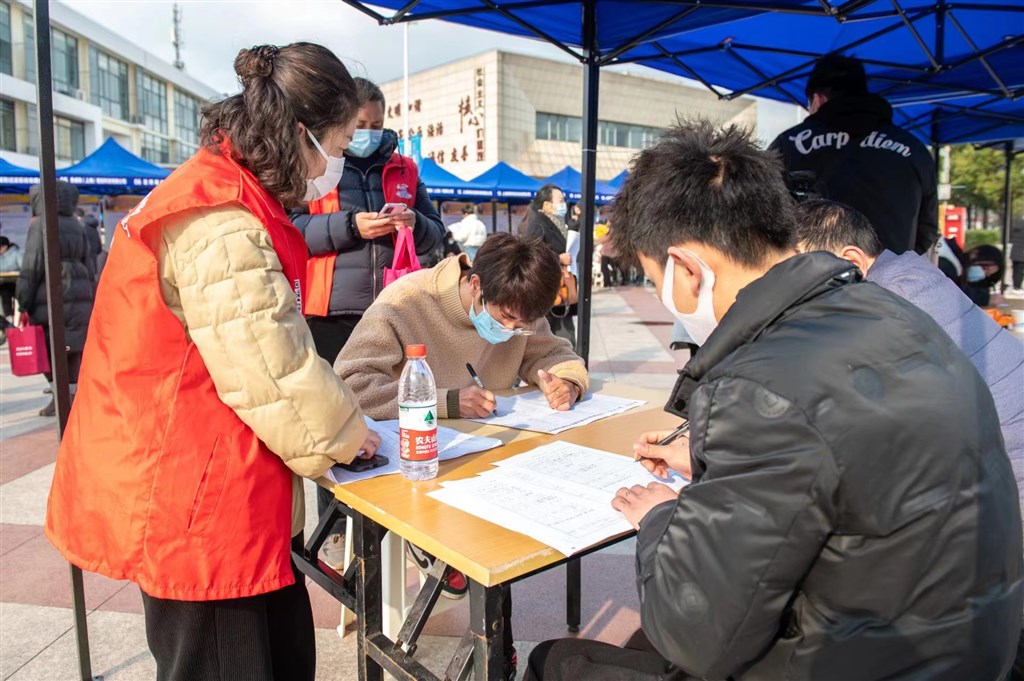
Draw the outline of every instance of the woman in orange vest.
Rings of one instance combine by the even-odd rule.
[[[368,432],[354,395],[317,354],[301,310],[306,264],[305,241],[289,222],[284,207],[320,197],[337,184],[358,105],[355,83],[336,56],[320,45],[297,43],[283,47],[263,46],[240,51],[234,65],[244,91],[203,108],[202,149],[148,195],[118,226],[99,287],[85,350],[77,397],[59,453],[49,501],[45,533],[69,562],[112,578],[135,581],[142,589],[148,638],[160,681],[314,679],[315,666],[313,621],[304,581],[290,560],[290,538],[301,537],[303,500],[300,476],[316,478],[336,462],[350,462],[362,448],[371,456],[380,440]]]

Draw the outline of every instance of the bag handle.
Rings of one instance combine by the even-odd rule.
[[[415,246],[411,228],[402,227],[397,229],[397,235],[395,239],[395,251],[391,269],[399,270],[404,269],[411,269],[415,267],[414,262],[418,265],[418,259],[416,255]]]

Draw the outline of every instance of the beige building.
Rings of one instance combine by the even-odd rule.
[[[536,178],[548,177],[568,165],[581,169],[583,71],[581,66],[499,51],[491,51],[409,76],[408,112],[403,101],[403,80],[394,81],[381,85],[388,103],[385,124],[404,137],[419,135],[420,155],[433,158],[443,167],[466,180],[475,177],[501,160]],[[756,100],[749,98],[723,102],[710,93],[665,79],[606,71],[601,75],[597,180],[609,181],[627,167],[634,154],[650,143],[679,116],[701,115],[718,122],[733,122],[755,129],[757,120]]]

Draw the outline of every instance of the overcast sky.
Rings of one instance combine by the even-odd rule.
[[[179,3],[183,11],[183,59],[187,72],[221,92],[235,92],[238,88],[231,63],[240,48],[266,43],[281,44],[301,40],[325,44],[347,63],[353,73],[381,83],[402,76],[403,27],[384,27],[339,0],[185,0]],[[495,48],[515,52],[569,61],[562,51],[539,41],[513,37],[438,21],[410,25],[410,71],[415,72]],[[170,63],[174,60],[171,31],[173,2],[163,0],[60,0],[64,3]],[[758,136],[769,141],[778,133],[797,122],[795,107],[762,100],[759,106]]]

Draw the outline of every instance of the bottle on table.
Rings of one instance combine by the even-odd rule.
[[[401,471],[407,480],[429,480],[436,477],[438,468],[437,424],[437,396],[435,380],[426,360],[426,349],[424,345],[408,345],[406,349],[407,360],[399,381],[398,399],[399,411]]]

